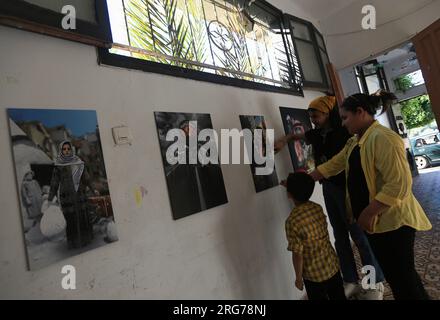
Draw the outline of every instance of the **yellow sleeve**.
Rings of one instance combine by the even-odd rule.
[[[380,190],[378,189],[375,198],[378,201],[389,206],[395,206],[399,205],[403,199],[411,193],[412,183],[412,178],[403,143],[400,138],[387,136],[378,136],[374,142],[375,152],[375,168],[382,177],[384,183]]]
[[[346,169],[346,163],[348,152],[350,148],[354,142],[354,136],[347,141],[347,142],[343,149],[339,153],[323,164],[317,167],[317,170],[326,178],[337,175],[338,174]]]

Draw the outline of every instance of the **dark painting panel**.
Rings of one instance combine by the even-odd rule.
[[[255,187],[257,193],[268,189],[276,186],[279,184],[277,174],[275,168],[270,175],[257,175],[255,169],[260,166],[264,168],[264,165],[259,165],[255,163],[254,158],[252,158],[252,162],[250,165],[254,183]],[[262,148],[263,156],[266,156],[265,141],[265,132],[267,128],[266,123],[263,116],[244,115],[240,115],[240,120],[242,129],[250,129],[253,133],[255,129],[259,129],[263,130],[263,141]],[[252,145],[252,151],[254,148]]]
[[[180,129],[184,131],[188,142],[189,135],[197,135],[202,129],[213,129],[210,114],[183,113],[163,112],[155,112],[155,117],[166,180],[173,218],[178,219],[227,203],[228,201],[224,183],[223,175],[219,164],[201,164],[198,160],[196,164],[171,164],[167,162],[166,155],[167,150],[175,141],[167,141],[166,136],[169,130],[174,129]],[[185,146],[185,155],[189,160],[189,148],[188,143]],[[190,127],[190,121],[197,121],[197,128]],[[197,146],[197,150],[206,142],[198,142]]]
[[[307,110],[303,109],[280,107],[280,111],[284,128],[286,134],[292,133],[299,134],[304,133],[312,129],[312,127]],[[315,167],[312,149],[312,146],[307,144],[305,140],[296,140],[289,143],[289,150],[292,162],[295,172],[311,172]]]

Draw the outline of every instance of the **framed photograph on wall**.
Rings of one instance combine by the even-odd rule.
[[[55,262],[107,244],[118,240],[102,150],[96,111],[92,110],[24,109],[8,109],[10,135],[14,160],[24,236],[29,269],[33,270],[41,268]]]
[[[254,158],[250,155],[249,159],[252,159],[252,162],[250,166],[256,191],[257,193],[276,186],[279,184],[277,174],[274,166],[272,173],[268,175],[256,175],[256,168],[259,166],[263,167],[266,165],[259,165],[255,163]],[[263,116],[244,115],[240,115],[240,120],[242,129],[249,129],[253,133],[255,129],[262,129],[262,147],[263,157],[267,156],[266,155],[266,151],[265,144],[266,138],[265,132],[267,128],[266,123]],[[254,153],[254,146],[251,147]]]
[[[286,134],[292,133],[292,132],[297,134],[304,133],[312,128],[312,127],[307,110],[303,109],[280,107],[280,111],[284,128]],[[289,143],[289,150],[292,162],[295,172],[301,171],[302,172],[311,172],[315,167],[313,155],[312,146],[307,144],[305,140],[296,140]]]
[[[213,129],[210,114],[190,113],[155,112],[155,117],[165,176],[167,184],[172,213],[174,220],[178,219],[225,204],[228,200],[224,183],[223,176],[220,165],[211,163],[205,164],[201,164],[197,158],[197,154],[204,143],[197,140],[198,133],[204,129]],[[186,160],[186,163],[179,163],[171,164],[167,159],[167,149],[176,142],[174,141],[167,141],[166,137],[168,132],[173,129],[179,129],[184,137],[185,143],[182,153]],[[196,138],[196,163],[190,163],[189,159],[190,155],[190,149],[189,140]]]

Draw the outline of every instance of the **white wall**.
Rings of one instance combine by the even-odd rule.
[[[291,14],[292,15],[306,20],[312,22],[319,30],[319,22],[313,14],[308,10],[304,9],[304,0],[298,1],[300,0],[267,0],[269,3],[285,13]]]
[[[278,106],[306,108],[309,101],[320,94],[306,91],[305,98],[231,87],[118,68],[97,66],[96,50],[92,47],[0,26],[0,148],[1,161],[0,172],[0,205],[2,216],[0,227],[0,298],[52,299],[88,298],[205,299],[296,299],[302,296],[294,287],[293,269],[284,234],[284,222],[291,208],[282,187],[277,187],[258,194],[255,193],[249,165],[222,165],[229,203],[176,221],[172,219],[154,119],[152,111],[202,112],[211,114],[214,128],[241,128],[238,114],[263,114],[269,126],[274,127],[278,136],[284,133]],[[107,172],[120,241],[68,259],[34,272],[27,271],[25,249],[22,232],[6,110],[7,107],[26,108],[97,109]],[[129,125],[134,135],[133,146],[114,147],[110,129],[121,124]],[[65,291],[61,289],[61,266],[71,264],[77,268],[77,291]],[[292,169],[288,151],[284,150],[276,159],[278,178],[284,178]],[[136,207],[134,190],[143,185],[148,191],[141,208]],[[323,204],[320,188],[318,184],[312,199]]]
[[[358,63],[406,41],[438,19],[440,10],[440,0],[357,0],[335,14],[328,17],[320,21],[320,26],[326,39],[327,48],[331,60],[337,69],[341,69],[348,66]],[[360,27],[363,16],[361,9],[365,4],[370,4],[375,6],[377,13],[377,30],[364,30]]]

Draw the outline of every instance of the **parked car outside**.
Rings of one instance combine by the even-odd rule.
[[[417,136],[411,139],[410,140],[413,151],[415,161],[418,169],[422,169],[432,166],[440,164],[440,132],[430,134],[421,136]]]

